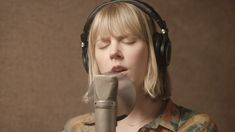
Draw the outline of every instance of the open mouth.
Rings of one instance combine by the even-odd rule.
[[[129,70],[125,67],[119,65],[117,66],[112,67],[111,72],[116,73],[121,73],[126,71]]]

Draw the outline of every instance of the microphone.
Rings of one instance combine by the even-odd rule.
[[[125,118],[133,109],[135,105],[136,97],[136,92],[133,83],[129,80],[127,76],[121,74],[109,73],[105,73],[107,74],[95,75],[94,78],[88,94],[91,100],[95,101],[94,102],[93,107],[94,105],[95,117],[95,131],[98,132],[114,132],[116,131],[117,121],[118,120]]]
[[[98,132],[115,132],[116,130],[116,125],[117,125],[116,121],[117,103],[116,103],[118,87],[118,81],[117,77],[105,75],[96,75],[94,78],[93,85],[94,95],[94,99],[95,119],[95,131]]]

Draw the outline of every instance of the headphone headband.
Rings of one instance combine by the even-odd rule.
[[[166,34],[168,32],[166,23],[156,11],[149,5],[148,4],[138,0],[112,0],[114,1],[105,2],[102,4],[98,6],[92,11],[88,17],[84,27],[83,29],[83,33],[81,35],[81,39],[83,43],[81,46],[82,47],[87,46],[86,43],[88,43],[88,37],[91,25],[96,15],[99,11],[101,9],[105,6],[111,4],[115,3],[122,2],[128,3],[134,5],[153,18],[157,23],[161,29],[161,34]]]

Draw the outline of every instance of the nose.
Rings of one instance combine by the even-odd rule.
[[[110,59],[113,60],[120,60],[124,58],[123,54],[122,53],[121,47],[118,41],[114,40],[111,41],[110,55]]]

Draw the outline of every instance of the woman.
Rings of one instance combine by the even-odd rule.
[[[165,35],[160,42],[167,45],[164,50],[163,56],[159,52],[163,52],[157,49],[159,41],[158,39],[159,35],[157,35],[156,22],[148,13],[144,12],[142,2],[136,1],[116,1],[106,3],[96,8],[91,15],[92,19],[90,17],[85,27],[85,35],[82,33],[82,41],[88,45],[88,53],[84,51],[85,66],[89,72],[89,77],[90,85],[94,78],[94,75],[106,73],[110,71],[121,73],[127,76],[133,83],[135,87],[137,98],[135,106],[131,113],[125,118],[117,122],[116,132],[136,132],[138,131],[149,132],[150,130],[158,132],[169,131],[199,131],[217,131],[215,124],[211,120],[208,115],[198,113],[177,105],[172,102],[170,98],[170,92],[166,69],[169,62],[170,50],[170,44],[167,35],[167,28],[162,28],[160,22],[161,34]],[[94,114],[87,114],[72,119],[65,125],[65,131],[94,132]],[[163,27],[165,26],[163,21],[162,23]],[[88,32],[88,38],[85,37]],[[140,8],[136,3],[141,5]],[[85,99],[87,99],[86,94]]]

